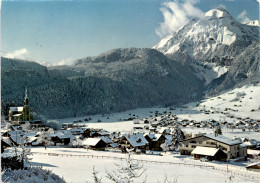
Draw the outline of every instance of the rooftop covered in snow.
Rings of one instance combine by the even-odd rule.
[[[220,142],[228,145],[233,145],[240,144],[242,143],[238,140],[234,140],[222,135],[215,136],[215,134],[206,134],[208,135],[204,135],[204,136],[209,138]]]
[[[190,153],[192,154],[196,154],[210,156],[215,156],[216,153],[220,150],[219,148],[203,147],[198,146]]]
[[[15,112],[22,112],[23,111],[23,107],[10,107],[10,111]]]
[[[138,134],[126,135],[124,136],[133,147],[137,147],[146,145],[147,143],[148,145],[148,142],[144,137],[142,133],[136,133]]]

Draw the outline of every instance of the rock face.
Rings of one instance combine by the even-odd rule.
[[[100,55],[96,57],[89,57],[78,60],[71,66],[45,67],[35,63],[18,60],[2,59],[2,100],[9,102],[13,100],[17,103],[22,103],[23,99],[24,86],[27,85],[31,104],[33,110],[40,114],[50,118],[60,118],[99,113],[106,113],[142,107],[156,106],[157,105],[165,106],[183,103],[200,98],[204,88],[200,80],[195,77],[189,67],[183,66],[179,63],[168,58],[156,50],[152,49],[147,49],[129,48],[127,49],[116,49]]]
[[[242,86],[246,84],[254,84],[259,83],[260,79],[260,55],[259,51],[260,47],[260,42],[256,42],[251,45],[245,49],[245,50],[235,57],[233,63],[230,67],[227,73],[226,73],[222,76],[212,81],[212,83],[208,86],[209,92],[208,94],[216,94],[227,89],[237,86]]]
[[[243,51],[246,47],[259,40],[259,28],[255,26],[251,26],[240,23],[233,19],[230,13],[222,8],[211,10],[205,13],[203,17],[199,19],[193,19],[186,25],[181,28],[173,34],[166,37],[153,47],[169,57],[176,60],[192,66],[197,76],[204,80],[206,86],[213,80],[219,77],[228,71],[230,65],[234,63],[234,58]]]

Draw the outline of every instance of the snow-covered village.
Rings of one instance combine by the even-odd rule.
[[[227,183],[260,183],[260,84],[259,1],[231,0],[211,0],[147,1],[116,0],[84,1],[44,1],[1,1],[1,36],[2,42],[1,63],[1,180],[5,183],[131,183]]]

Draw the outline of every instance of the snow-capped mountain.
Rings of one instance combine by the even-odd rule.
[[[259,39],[258,27],[242,24],[233,19],[232,15],[229,12],[222,8],[213,9],[205,13],[203,17],[193,19],[186,25],[178,29],[175,33],[164,38],[156,45],[153,48],[160,51],[169,57],[181,62],[187,63],[192,65],[199,78],[204,79],[206,85],[210,83],[214,79],[219,77],[228,71],[229,67],[233,61],[235,56],[236,56],[240,53],[248,46]]]
[[[259,74],[259,50],[260,46],[258,31],[259,27],[242,24],[234,20],[226,10],[220,8],[207,11],[201,19],[194,18],[189,23],[182,27],[173,34],[162,39],[153,49],[147,48],[136,48],[114,49],[95,57],[88,57],[77,60],[70,66],[46,67],[36,63],[14,59],[2,58],[2,71],[1,75],[2,83],[2,106],[13,101],[17,104],[23,104],[24,86],[28,88],[32,110],[51,118],[61,118],[91,114],[116,112],[131,109],[144,107],[177,105],[201,98],[204,94],[217,94],[227,89],[246,84],[259,83],[260,79]]]
[[[244,24],[252,26],[260,26],[260,24],[259,20],[251,20],[253,21],[245,22]]]
[[[2,101],[9,102],[14,101],[18,104],[23,102],[24,90],[24,86],[27,85],[29,93],[31,105],[34,111],[47,117],[56,118],[60,118],[100,113],[107,113],[143,107],[159,106],[165,106],[185,103],[200,98],[204,89],[202,82],[194,76],[190,68],[183,66],[179,63],[166,57],[166,56],[157,50],[146,48],[128,48],[126,49],[115,49],[95,57],[89,57],[77,60],[70,66],[60,66],[47,68],[38,64],[19,60],[9,59],[2,59]]]

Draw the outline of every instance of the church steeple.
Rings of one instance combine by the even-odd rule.
[[[30,113],[29,99],[28,96],[27,87],[25,87],[25,95],[24,100],[23,115],[23,119],[24,121],[28,121],[33,119],[31,114]]]
[[[29,100],[28,96],[27,87],[25,87],[25,94],[24,101],[24,105],[29,105]]]

